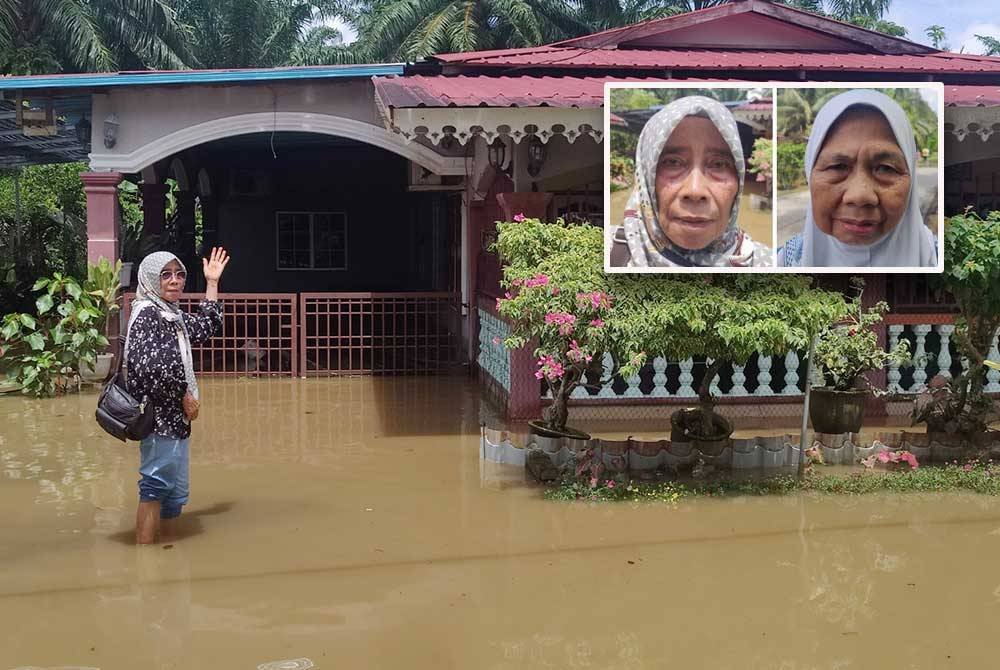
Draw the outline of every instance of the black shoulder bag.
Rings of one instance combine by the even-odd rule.
[[[152,433],[155,426],[155,414],[153,405],[146,396],[141,401],[136,399],[126,390],[127,366],[126,375],[122,374],[124,361],[127,354],[127,339],[126,344],[122,346],[117,367],[111,378],[105,385],[99,398],[96,413],[97,422],[107,433],[124,442],[128,439],[140,441]]]

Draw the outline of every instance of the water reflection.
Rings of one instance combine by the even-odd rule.
[[[335,380],[205,381],[205,410],[192,443],[192,500],[172,549],[133,546],[137,449],[100,435],[92,417],[95,395],[42,402],[0,397],[0,508],[5,510],[0,560],[0,668],[75,664],[98,667],[253,667],[279,659],[311,659],[316,667],[631,668],[661,667],[762,668],[992,667],[1000,647],[992,628],[1000,607],[1000,581],[993,565],[1000,549],[1000,502],[969,494],[685,500],[676,505],[547,503],[536,489],[514,478],[493,489],[480,485],[479,414],[475,384],[464,380]]]

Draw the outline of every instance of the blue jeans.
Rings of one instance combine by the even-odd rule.
[[[140,464],[139,497],[142,502],[161,501],[161,519],[170,519],[179,516],[183,505],[187,503],[189,495],[189,439],[180,439],[153,434],[140,442],[141,460]]]

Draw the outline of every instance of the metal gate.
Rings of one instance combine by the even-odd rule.
[[[366,374],[410,375],[434,374],[450,371],[460,362],[461,335],[460,298],[459,294],[444,292],[418,293],[304,293],[300,295],[300,358],[299,369],[301,375],[333,375]]]
[[[232,376],[265,375],[298,376],[298,296],[293,294],[228,293],[219,296],[223,306],[223,321],[221,333],[206,343],[192,346],[195,371],[205,375],[228,375]],[[182,296],[179,306],[186,312],[196,312],[204,294],[190,293]],[[124,318],[127,325],[134,294],[125,294]]]

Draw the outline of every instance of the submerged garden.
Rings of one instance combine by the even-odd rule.
[[[911,421],[926,432],[878,433],[870,444],[858,444],[867,399],[894,394],[873,381],[873,373],[912,362],[917,355],[903,339],[889,346],[875,331],[889,309],[886,303],[865,300],[863,279],[853,279],[850,294],[819,288],[808,275],[722,275],[668,276],[604,274],[602,230],[592,226],[518,218],[499,225],[496,250],[506,265],[496,312],[510,324],[510,337],[492,344],[510,349],[529,347],[551,402],[533,422],[524,461],[531,476],[549,485],[549,498],[672,500],[691,494],[785,493],[802,490],[845,493],[963,488],[982,493],[1000,494],[1000,444],[1000,433],[989,426],[999,419],[996,399],[984,391],[988,369],[1000,367],[989,355],[1000,325],[1000,211],[983,218],[971,213],[949,219],[945,231],[945,273],[937,278],[937,290],[953,295],[958,308],[953,339],[964,362],[962,374],[935,376],[921,393],[904,397],[912,403]],[[609,374],[629,379],[656,356],[676,361],[692,357],[702,369],[694,407],[665,407],[663,432],[670,440],[598,440],[568,424],[570,399],[577,387],[607,383],[606,354],[614,362]],[[813,387],[806,386],[808,413],[815,433],[810,443],[786,437],[733,440],[734,424],[717,410],[713,385],[723,365],[744,365],[753,354],[780,356],[792,351],[808,355]],[[823,471],[828,463],[849,468]],[[504,431],[490,431],[500,441]]]

